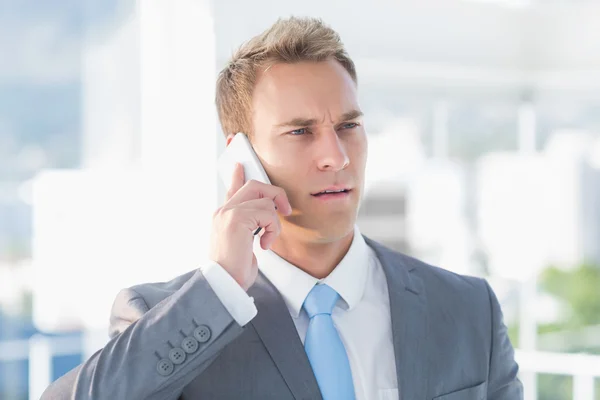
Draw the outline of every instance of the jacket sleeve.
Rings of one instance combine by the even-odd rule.
[[[172,400],[179,398],[184,387],[207,368],[221,350],[241,334],[244,328],[236,322],[215,293],[199,269],[176,290],[153,289],[150,295],[143,290],[125,289],[118,294],[112,308],[109,334],[111,339],[106,346],[80,365],[50,385],[42,396],[41,400],[68,399],[84,400],[144,399]],[[154,304],[147,304],[150,298],[163,299]]]
[[[523,389],[522,384],[518,378],[518,365],[514,358],[514,350],[509,338],[507,328],[503,321],[503,316],[499,302],[495,294],[487,282],[485,282],[488,291],[490,303],[492,327],[491,325],[492,336],[487,398],[491,400],[523,400]]]

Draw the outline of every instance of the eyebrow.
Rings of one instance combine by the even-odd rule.
[[[289,127],[308,126],[315,125],[318,123],[317,119],[312,118],[305,118],[299,117],[283,123],[274,126],[278,128],[285,127]],[[363,112],[355,109],[347,112],[341,115],[338,123],[346,121],[355,119],[363,116]]]

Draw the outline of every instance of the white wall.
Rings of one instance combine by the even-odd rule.
[[[168,280],[196,268],[207,259],[213,211],[217,208],[217,135],[214,101],[215,52],[212,14],[207,0],[177,0],[162,2],[139,0],[132,22],[103,40],[101,45],[89,49],[85,84],[86,133],[90,147],[95,143],[111,144],[98,153],[100,157],[84,165],[94,167],[68,171],[44,171],[34,181],[34,225],[33,258],[36,280],[34,284],[34,321],[37,327],[46,331],[57,331],[81,328],[102,329],[106,327],[111,304],[118,290],[137,283]],[[136,108],[140,111],[128,115],[139,129],[118,129],[119,117]],[[127,163],[128,140],[137,140],[139,156]],[[119,98],[120,89],[132,97],[125,101]],[[125,60],[119,59],[125,48],[136,54],[124,54]],[[106,135],[114,140],[107,140],[101,129],[108,129]],[[130,85],[126,77],[138,80]],[[119,141],[119,134],[129,137]],[[124,63],[128,70],[119,71]]]
[[[332,1],[325,8],[319,0],[306,0],[299,6],[297,2],[262,0],[239,2],[235,0],[214,1],[217,44],[217,63],[219,68],[242,42],[264,30],[278,18],[293,15],[308,15],[320,17],[339,32],[352,56],[364,70],[359,69],[359,75],[370,74],[380,75],[379,69],[385,70],[385,76],[397,79],[416,77],[425,82],[434,80],[436,84],[445,85],[454,80],[462,85],[472,83],[479,85],[489,83],[504,86],[562,89],[573,87],[581,91],[596,91],[600,86],[600,3],[570,3],[562,5],[543,4],[531,7],[507,7],[499,5],[454,0],[412,1]]]
[[[516,67],[523,53],[520,47],[525,14],[517,10],[491,5],[449,1],[437,1],[419,2],[414,1],[394,2],[380,0],[368,1],[328,2],[340,5],[323,7],[322,1],[310,0],[303,2],[300,8],[296,2],[279,2],[264,0],[245,2],[228,0],[215,3],[216,28],[218,56],[223,59],[229,56],[231,50],[250,37],[262,31],[278,18],[292,15],[308,15],[320,17],[338,31],[354,58],[382,58],[388,54],[400,60],[434,63],[454,63],[495,67]]]
[[[528,49],[529,55],[526,59],[528,68],[551,70],[566,70],[570,71],[585,70],[591,70],[600,71],[600,4],[595,2],[574,4],[550,5],[533,9],[529,13],[526,31],[528,38]]]

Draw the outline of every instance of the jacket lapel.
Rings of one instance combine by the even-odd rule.
[[[260,271],[256,281],[248,291],[249,295],[253,297],[258,311],[257,315],[251,322],[296,400],[322,399],[318,385],[302,343],[298,335],[296,328],[283,299],[278,291]]]
[[[386,275],[389,293],[393,339],[400,399],[421,400],[427,397],[427,364],[429,357],[427,346],[427,340],[429,325],[427,309],[427,299],[421,279],[412,272],[414,268],[410,262],[410,258],[394,252],[375,242],[365,237],[366,242],[376,253]]]

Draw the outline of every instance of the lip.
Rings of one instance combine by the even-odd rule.
[[[351,187],[343,185],[333,185],[335,186],[330,186],[322,189],[316,192],[310,194],[313,196],[315,196],[325,191],[337,191],[346,190],[346,192],[350,192],[352,189]]]
[[[323,194],[319,195],[312,195],[313,198],[318,201],[323,202],[335,202],[346,201],[351,198],[351,196],[352,190],[348,190],[344,192],[343,192]]]

